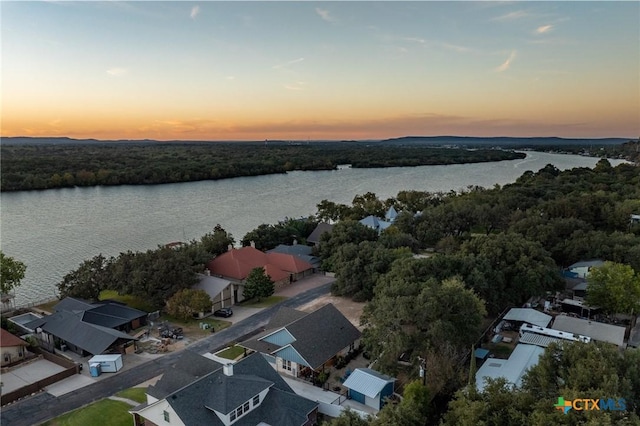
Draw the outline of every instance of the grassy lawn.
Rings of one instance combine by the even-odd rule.
[[[234,360],[239,356],[244,354],[245,349],[239,346],[232,346],[220,352],[216,353],[216,355],[227,359]]]
[[[134,296],[128,295],[118,295],[117,291],[107,290],[103,290],[100,294],[99,300],[112,299],[126,304],[130,307],[146,312],[150,312],[155,311],[154,307],[144,300]]]
[[[232,325],[231,322],[218,319],[214,317],[210,317],[202,319],[192,319],[184,320],[173,317],[165,313],[160,316],[159,321],[167,321],[169,324],[182,327],[184,331],[185,335],[192,335],[196,337],[200,337],[211,334],[211,328],[212,328],[217,332],[226,328]],[[210,328],[205,330],[201,329],[199,326],[200,322],[208,324]]]
[[[80,426],[91,425],[114,426],[131,426],[133,422],[132,417],[128,410],[132,408],[129,404],[119,401],[104,399],[51,420],[43,424],[49,426]]]
[[[147,401],[146,394],[146,388],[142,387],[136,387],[132,388],[126,389],[117,393],[116,395],[123,398],[127,398],[140,403],[144,403]]]
[[[271,296],[258,301],[254,299],[249,299],[251,300],[241,302],[239,305],[244,307],[259,308],[264,308],[272,306],[286,299],[286,297],[282,296]]]
[[[59,300],[53,300],[51,301],[41,305],[35,306],[34,309],[38,311],[45,311],[51,313],[53,313],[53,307],[61,301]]]

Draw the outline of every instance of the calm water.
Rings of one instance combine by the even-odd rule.
[[[372,191],[382,198],[393,197],[401,190],[445,191],[462,189],[469,185],[489,186],[514,182],[526,170],[537,171],[550,163],[561,169],[577,167],[593,167],[598,159],[588,157],[529,152],[526,159],[493,163],[380,169],[344,169],[336,171],[302,172],[256,177],[151,186],[133,186],[78,188],[1,194],[1,247],[5,254],[20,260],[27,265],[26,277],[16,292],[16,304],[22,304],[54,297],[57,284],[65,274],[74,269],[83,261],[100,253],[109,256],[128,250],[138,251],[150,249],[169,242],[196,239],[210,231],[219,223],[239,241],[249,231],[264,223],[274,223],[286,217],[300,217],[315,213],[317,203],[324,199],[349,204],[355,195]],[[614,166],[622,161],[610,160]]]

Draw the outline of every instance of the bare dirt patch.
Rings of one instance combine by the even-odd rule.
[[[331,303],[357,328],[362,331],[363,328],[360,324],[360,318],[362,314],[365,302],[354,302],[350,299],[331,295],[324,295],[296,309],[306,312],[311,312],[316,310],[329,303]]]

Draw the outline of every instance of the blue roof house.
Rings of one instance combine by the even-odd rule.
[[[382,374],[374,370],[367,368],[357,368],[349,376],[343,384],[348,390],[349,397],[355,401],[366,405],[377,410],[381,410],[385,402],[385,398],[390,397],[394,391],[394,383],[396,379]]]

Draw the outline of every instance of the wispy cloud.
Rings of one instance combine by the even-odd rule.
[[[304,58],[301,57],[281,64],[275,65],[271,68],[276,69],[282,69],[294,64],[297,63],[304,61]]]
[[[525,10],[519,10],[500,15],[495,17],[490,20],[495,21],[510,21],[515,20],[529,16],[531,14],[527,11]]]
[[[200,9],[199,6],[195,5],[197,6],[192,7],[190,14],[191,19],[195,19],[199,14],[200,13]]]
[[[508,58],[499,66],[494,70],[497,72],[503,72],[507,70],[511,65],[516,56],[517,52],[516,50],[513,50]]]
[[[334,23],[336,20],[330,13],[327,9],[316,8],[315,11],[322,19],[328,22]]]
[[[537,28],[535,32],[537,33],[535,34],[543,34],[547,33],[551,31],[553,27],[553,25],[545,25]]]
[[[116,77],[124,75],[128,72],[128,70],[124,68],[120,67],[113,67],[107,70],[106,69],[106,73],[112,76]]]
[[[286,88],[286,89],[296,91],[305,90],[306,86],[306,82],[300,81],[298,81],[292,84],[287,84],[283,86]]]

